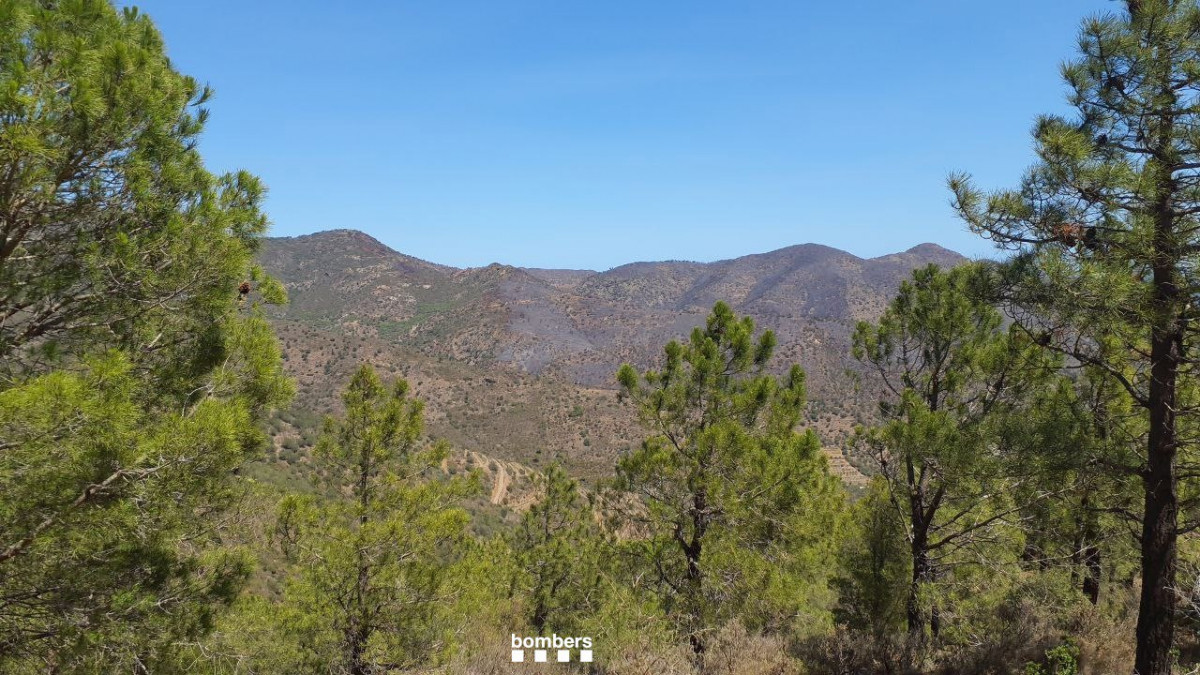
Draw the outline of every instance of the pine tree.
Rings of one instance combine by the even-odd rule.
[[[1022,558],[1027,567],[1043,570],[1054,566],[1067,565],[1076,590],[1092,605],[1100,604],[1106,569],[1128,568],[1128,531],[1138,523],[1134,504],[1140,488],[1127,472],[1109,468],[1125,464],[1138,449],[1124,434],[1118,421],[1130,413],[1129,399],[1110,379],[1088,368],[1055,377],[1048,385],[1028,400],[1019,412],[1003,423],[999,433],[1004,437],[1013,460],[1008,464],[1010,473],[1024,479],[1016,498],[1027,505],[1022,512],[1026,533]]]
[[[964,175],[950,178],[958,210],[973,230],[1019,252],[1014,263],[1022,281],[1013,289],[1014,304],[1027,310],[1019,322],[1034,336],[1083,363],[1101,370],[1126,390],[1142,412],[1144,456],[1121,469],[1142,481],[1141,546],[1142,586],[1138,620],[1136,670],[1143,675],[1163,675],[1171,669],[1177,601],[1176,574],[1181,514],[1190,515],[1197,501],[1187,496],[1197,463],[1186,428],[1195,424],[1196,343],[1200,196],[1200,110],[1196,103],[1200,83],[1200,10],[1194,0],[1129,0],[1126,13],[1099,17],[1085,22],[1080,38],[1080,58],[1062,67],[1077,117],[1045,116],[1038,120],[1034,134],[1039,160],[1017,190],[983,194]]]
[[[577,482],[569,477],[560,465],[549,466],[540,479],[544,492],[541,499],[526,512],[510,539],[517,567],[515,581],[524,596],[528,598],[528,621],[539,636],[548,629],[569,634],[580,617],[589,613],[602,601],[601,564],[607,542],[591,504],[580,492]]]
[[[815,433],[797,431],[805,402],[805,373],[795,365],[782,380],[764,372],[776,344],[773,332],[765,331],[755,339],[753,320],[736,317],[727,305],[718,301],[704,326],[695,329],[686,343],[668,342],[662,368],[639,374],[631,365],[623,365],[617,375],[625,395],[633,399],[651,436],[619,460],[617,485],[639,500],[630,514],[635,540],[632,544],[642,566],[655,581],[656,597],[701,661],[706,648],[706,633],[735,617],[751,628],[779,628],[826,584],[836,524],[840,522],[843,494],[836,480],[830,476]]]
[[[1019,506],[1009,499],[1017,484],[1004,469],[1002,452],[995,433],[996,423],[1053,370],[1035,344],[1003,329],[1001,315],[986,300],[987,270],[970,264],[945,272],[932,265],[914,272],[876,324],[860,321],[853,336],[853,356],[875,368],[885,386],[879,407],[882,424],[857,431],[855,441],[869,449],[887,486],[888,501],[903,523],[909,549],[911,578],[905,605],[910,645],[919,652],[931,636],[936,639],[941,625],[938,606],[926,598],[956,552],[970,547],[973,540],[1003,525]]]
[[[285,594],[282,629],[307,653],[310,665],[355,675],[405,668],[432,661],[451,645],[444,643],[445,611],[452,603],[450,582],[467,537],[467,514],[452,505],[477,489],[477,481],[460,479],[444,481],[425,475],[440,465],[447,449],[444,443],[423,444],[423,403],[408,396],[408,383],[400,379],[387,389],[368,365],[356,371],[343,395],[344,419],[329,419],[316,451],[329,481],[344,492],[339,498],[320,500],[312,496],[290,495],[280,503],[278,533],[282,548],[297,568]]]
[[[869,631],[876,645],[886,644],[896,629],[905,623],[911,572],[911,562],[904,521],[893,506],[888,481],[878,476],[872,480],[865,495],[852,506],[849,534],[844,543],[841,558],[843,562],[842,572],[837,581],[839,589],[838,620],[852,629]]]
[[[248,173],[215,176],[206,171],[196,148],[209,92],[172,68],[153,23],[132,8],[119,13],[108,1],[0,1],[0,392],[0,670],[13,660],[71,672],[154,669],[173,644],[208,631],[217,607],[231,598],[248,572],[244,558],[216,551],[212,516],[231,501],[231,473],[264,445],[257,424],[267,409],[288,399],[291,386],[282,375],[278,346],[257,307],[259,299],[281,300],[282,292],[251,261],[267,223],[259,208],[264,188]],[[239,303],[239,284],[253,281],[254,296]]]

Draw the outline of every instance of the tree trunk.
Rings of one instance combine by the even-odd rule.
[[[369,675],[373,669],[366,659],[366,648],[374,629],[369,616],[368,597],[370,590],[370,566],[364,551],[364,545],[360,539],[356,545],[356,559],[357,573],[355,593],[351,610],[352,618],[347,631],[347,636],[351,675]],[[358,537],[362,537],[362,531],[369,521],[369,510],[371,506],[370,480],[373,469],[370,450],[363,448],[359,463],[359,472],[357,489],[359,498]]]
[[[701,559],[703,547],[703,539],[708,526],[707,503],[707,493],[702,487],[693,494],[692,523],[692,531],[690,542],[681,542],[687,566],[685,583],[689,594],[688,602],[689,622],[688,630],[689,638],[697,666],[702,668],[706,646],[700,632],[703,628],[703,608],[704,604]]]
[[[1078,569],[1082,567],[1082,579],[1081,592],[1092,605],[1098,605],[1102,578],[1101,552],[1097,542],[1099,536],[1097,518],[1091,507],[1091,490],[1085,490],[1081,499],[1080,508],[1081,521],[1078,529],[1077,544],[1072,555],[1074,563],[1072,573],[1074,579]]]
[[[369,639],[369,631],[363,623],[361,616],[353,616],[345,630],[344,636],[346,653],[350,675],[369,675],[371,671],[370,665],[366,660],[365,655],[367,643]]]
[[[1083,554],[1083,559],[1085,570],[1082,586],[1082,592],[1092,605],[1097,605],[1100,596],[1102,569],[1100,551],[1097,546],[1090,544],[1085,547]]]
[[[906,608],[906,618],[910,646],[917,648],[923,647],[925,639],[926,614],[922,611],[920,594],[923,585],[931,580],[931,566],[929,558],[929,531],[933,514],[933,508],[927,510],[926,499],[927,494],[926,473],[923,467],[919,474],[910,456],[907,462],[907,473],[910,492],[909,498],[911,533],[910,550],[912,573]],[[936,406],[937,396],[929,396],[927,402],[933,410]],[[932,501],[937,501],[940,497],[934,497]]]
[[[1170,675],[1176,606],[1175,591],[1178,499],[1175,460],[1178,444],[1176,429],[1176,395],[1183,331],[1179,310],[1181,293],[1177,277],[1173,211],[1171,204],[1174,187],[1167,169],[1163,167],[1155,206],[1152,323],[1150,351],[1151,376],[1148,391],[1148,414],[1149,420],[1147,460],[1143,476],[1145,496],[1141,544],[1142,584],[1136,635],[1137,644],[1135,670],[1138,675]],[[1163,122],[1163,128],[1169,128],[1170,120]]]
[[[926,616],[922,609],[920,596],[922,588],[931,578],[931,567],[927,547],[927,535],[923,528],[915,532],[911,545],[912,573],[906,608],[907,627],[910,641],[914,646],[922,646],[925,641]]]
[[[538,581],[535,587],[535,604],[532,623],[538,634],[543,636],[551,609],[551,602],[556,596],[557,590],[565,580],[561,577],[555,578],[546,590],[546,582],[539,573]]]
[[[545,603],[539,598],[535,603],[534,611],[531,620],[532,625],[537,635],[543,635],[548,615],[548,609]]]
[[[1176,478],[1174,463],[1177,446],[1175,423],[1175,395],[1179,353],[1177,336],[1156,330],[1151,345],[1152,377],[1150,385],[1149,438],[1146,469],[1144,473],[1145,504],[1141,543],[1142,585],[1136,634],[1137,648],[1135,672],[1139,675],[1168,675],[1171,671],[1171,650],[1173,642],[1176,605],[1175,587],[1176,565],[1176,544],[1178,535]]]

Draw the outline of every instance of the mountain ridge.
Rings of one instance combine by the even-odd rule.
[[[485,265],[460,267],[438,263],[404,253],[388,245],[366,232],[351,228],[335,228],[304,234],[266,237],[264,241],[269,245],[286,242],[297,242],[343,238],[349,242],[358,242],[363,246],[385,254],[394,254],[413,261],[449,272],[476,270],[497,266],[519,269],[535,276],[541,274],[570,276],[606,274],[625,267],[644,265],[679,264],[692,265],[717,265],[799,250],[816,249],[844,255],[864,261],[878,261],[904,255],[940,256],[959,259],[965,261],[967,257],[933,242],[923,242],[904,250],[872,257],[863,257],[832,246],[815,242],[798,243],[767,251],[708,261],[673,259],[631,261],[603,270],[568,268],[529,267],[494,261]]]
[[[872,414],[869,400],[854,383],[872,376],[849,356],[850,336],[857,320],[876,320],[912,269],[931,263],[952,267],[967,259],[933,243],[874,258],[863,258],[822,244],[804,244],[712,262],[640,261],[603,271],[516,267],[499,263],[467,269],[441,265],[398,252],[361,231],[344,229],[266,240],[258,260],[289,289],[290,303],[269,313],[283,339],[289,370],[301,381],[299,405],[317,413],[337,408],[337,389],[359,361],[370,361],[387,374],[408,376],[429,403],[431,429],[465,449],[536,467],[552,458],[566,463],[584,475],[599,475],[610,469],[617,453],[640,438],[634,414],[615,408],[615,369],[625,361],[642,368],[655,367],[666,341],[686,338],[720,299],[777,334],[778,346],[772,368],[780,372],[797,362],[807,371],[810,396],[809,417],[828,447],[836,448],[852,427]]]

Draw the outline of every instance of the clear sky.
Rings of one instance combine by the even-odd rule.
[[[953,170],[970,170],[984,187],[1012,187],[1033,158],[1029,130],[1036,114],[1066,111],[1058,64],[1073,55],[1082,18],[1120,8],[1109,0],[749,0],[742,2],[654,0],[437,0],[339,3],[302,0],[151,0],[135,3],[157,21],[176,67],[216,88],[201,149],[212,170],[247,168],[263,177],[271,190],[267,205],[277,236],[340,228],[360,228],[402,252],[444,264],[473,267],[496,261],[518,265],[604,269],[633,260],[716,260],[811,241],[874,257],[931,241],[976,257],[992,251],[953,217],[944,178]]]

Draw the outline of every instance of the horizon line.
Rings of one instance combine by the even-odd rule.
[[[646,264],[686,264],[709,265],[738,260],[749,257],[767,255],[794,248],[805,247],[819,247],[865,261],[876,260],[912,252],[923,247],[933,247],[967,260],[975,259],[935,242],[921,242],[906,249],[869,257],[864,257],[834,246],[817,242],[802,242],[764,251],[705,261],[681,259],[635,260],[623,263],[601,270],[586,268],[527,266],[494,261],[483,265],[462,267],[437,262],[406,253],[389,245],[368,231],[347,227],[337,227],[308,233],[291,235],[265,235],[263,240],[289,240],[341,233],[346,233],[364,236],[394,253],[434,266],[454,270],[464,271],[484,269],[494,266],[511,267],[515,269],[566,272],[588,272],[599,274],[633,265]]]

